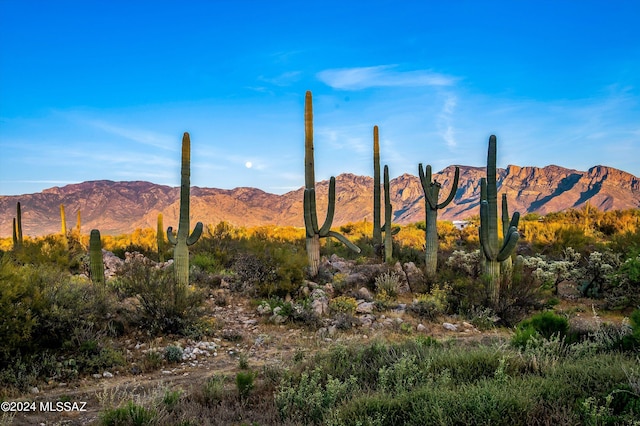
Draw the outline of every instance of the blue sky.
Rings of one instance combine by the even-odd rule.
[[[192,140],[192,185],[223,188],[251,186],[279,194],[304,185],[303,106],[306,89],[314,93],[316,180],[346,172],[372,176],[372,126],[380,126],[382,164],[388,164],[392,177],[407,173],[416,174],[419,161],[439,170],[451,164],[484,166],[489,134],[498,135],[498,165],[542,166],[553,164],[583,170],[600,163],[640,175],[640,3],[636,1],[375,1],[363,2],[237,1],[68,1],[0,0],[0,195],[35,193],[45,188],[89,180],[145,180],[178,187],[181,134],[189,130]]]

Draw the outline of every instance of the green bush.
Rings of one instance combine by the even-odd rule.
[[[531,337],[538,335],[548,339],[555,335],[562,337],[566,336],[569,326],[568,321],[565,317],[557,315],[550,311],[546,311],[535,315],[528,319],[523,321],[517,326],[515,335],[512,340],[512,344],[517,347],[524,347]]]
[[[398,275],[392,272],[388,272],[382,274],[375,278],[375,288],[377,293],[384,292],[388,298],[394,299],[398,296],[400,284]]]
[[[428,294],[418,294],[408,309],[412,312],[422,317],[428,318],[432,320],[445,313],[446,313],[449,305],[448,300],[449,295],[451,292],[451,287],[447,284],[442,286],[435,284]]]
[[[124,296],[134,296],[141,302],[136,306],[140,328],[151,334],[168,333],[184,334],[190,330],[198,320],[204,298],[203,294],[195,288],[178,285],[171,270],[163,270],[141,261],[133,261],[125,264],[118,274],[117,285]]]
[[[183,351],[183,349],[177,346],[173,345],[168,345],[165,349],[164,355],[166,360],[170,363],[178,363],[182,361]]]
[[[157,416],[157,412],[136,404],[132,401],[129,401],[125,406],[106,410],[100,416],[100,421],[103,426],[144,426],[153,424]]]
[[[339,296],[334,298],[329,301],[329,309],[334,313],[339,313],[351,315],[355,314],[357,306],[357,302],[355,298],[346,296]]]
[[[248,397],[250,393],[254,388],[254,380],[257,374],[251,371],[243,372],[245,371],[236,373],[236,384],[238,392],[240,398],[244,398]]]

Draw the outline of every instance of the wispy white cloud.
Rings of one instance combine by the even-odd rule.
[[[122,138],[126,140],[141,144],[172,151],[176,151],[175,135],[170,136],[156,132],[131,126],[127,126],[120,124],[115,124],[102,118],[94,118],[86,115],[86,113],[75,111],[67,111],[63,112],[57,112],[57,114],[76,124],[87,126]]]
[[[395,65],[381,65],[379,66],[332,69],[325,70],[316,74],[317,78],[324,83],[336,89],[347,90],[360,90],[375,87],[414,87],[437,86],[452,86],[459,78],[438,73],[428,70],[397,71]]]
[[[168,150],[174,150],[175,146],[175,137],[160,134],[151,131],[140,129],[128,128],[111,124],[100,120],[87,120],[86,123],[112,134],[119,136],[138,143]]]
[[[453,115],[457,102],[457,97],[452,94],[447,94],[442,108],[438,116],[436,124],[440,135],[450,149],[458,145],[455,136],[455,131],[453,125]]]
[[[301,71],[288,71],[290,72],[285,72],[277,76],[273,77],[266,77],[262,75],[258,77],[259,80],[268,83],[281,87],[288,86],[294,83],[300,79],[301,75]]]

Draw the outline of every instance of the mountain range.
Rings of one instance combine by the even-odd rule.
[[[60,232],[60,203],[65,206],[68,228],[75,226],[77,212],[81,211],[82,233],[88,233],[90,229],[99,229],[101,233],[114,235],[133,232],[136,228],[155,228],[158,213],[163,213],[165,227],[178,225],[179,207],[179,188],[140,181],[117,182],[101,180],[50,188],[38,193],[15,196],[0,196],[0,237],[12,236],[12,221],[16,214],[16,203],[21,202],[23,233],[29,236],[37,236]],[[543,168],[511,166],[497,171],[498,194],[507,193],[510,212],[545,214],[583,206],[588,201],[590,205],[604,211],[640,208],[640,179],[626,172],[606,166],[595,166],[584,172],[552,165]],[[223,220],[238,226],[272,225],[304,227],[302,210],[303,188],[280,195],[268,193],[256,188],[241,187],[229,190],[212,188],[191,187],[191,215],[192,227],[196,221],[214,225]],[[336,206],[334,226],[366,219],[372,221],[373,177],[342,174],[336,177]],[[424,197],[419,178],[408,173],[391,180],[390,184],[394,223],[405,224],[424,220]],[[485,176],[485,167],[460,166],[459,184],[453,202],[439,212],[439,220],[461,220],[479,214],[480,178]],[[432,176],[442,184],[441,199],[448,195],[454,175],[454,166],[450,166]],[[328,180],[316,184],[320,220],[324,219],[327,200]]]

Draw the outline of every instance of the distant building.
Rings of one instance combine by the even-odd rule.
[[[463,220],[454,220],[452,222],[456,229],[461,230],[465,228],[469,223],[469,221]]]

